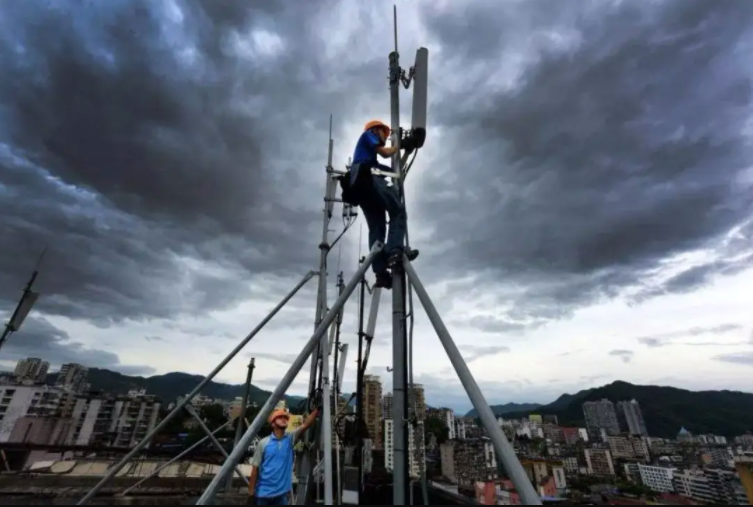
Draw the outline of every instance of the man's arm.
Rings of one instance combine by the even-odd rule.
[[[384,158],[388,158],[398,152],[398,148],[395,146],[385,147],[387,146],[378,146],[375,148],[377,153]]]
[[[256,447],[251,463],[252,467],[251,473],[249,479],[248,491],[250,496],[254,496],[255,494],[257,480],[260,467],[261,467],[264,450],[267,442],[267,438],[260,440]]]
[[[294,436],[295,440],[299,439],[314,423],[319,413],[319,408],[317,408],[311,412],[304,421],[294,432]]]

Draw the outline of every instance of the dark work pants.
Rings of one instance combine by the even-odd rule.
[[[401,202],[395,186],[388,186],[386,180],[379,176],[371,175],[372,181],[370,188],[366,189],[360,197],[360,206],[369,229],[369,249],[378,241],[386,242],[383,250],[374,260],[372,267],[375,274],[385,273],[387,269],[387,260],[390,255],[403,250],[406,227],[406,214],[404,206]],[[390,216],[389,234],[387,230],[386,213]]]

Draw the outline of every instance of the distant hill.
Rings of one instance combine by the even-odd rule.
[[[522,412],[535,410],[542,406],[541,404],[531,403],[509,403],[501,405],[493,405],[490,407],[495,415],[499,416],[511,413],[512,412]],[[475,408],[469,411],[466,415],[466,417],[477,417],[478,414]]]
[[[560,425],[584,427],[582,404],[586,401],[608,399],[614,402],[634,399],[639,402],[649,434],[657,437],[674,438],[682,427],[695,434],[709,433],[731,437],[743,434],[747,431],[753,431],[753,394],[734,391],[690,391],[671,387],[634,385],[626,382],[618,381],[604,386],[581,391],[573,395],[565,394],[552,403],[533,409],[528,409],[506,413],[508,418],[523,418],[532,413],[544,415],[557,415]]]
[[[178,397],[186,395],[191,391],[203,380],[203,376],[177,372],[148,377],[130,376],[104,369],[94,368],[89,368],[88,381],[94,389],[98,389],[115,394],[125,394],[130,390],[138,388],[145,388],[148,394],[156,395],[163,399],[166,404],[175,401]],[[244,387],[242,384],[234,385],[215,382],[209,382],[200,393],[209,397],[229,400],[243,396]],[[252,385],[250,392],[251,401],[260,405],[264,403],[271,393]],[[285,396],[289,405],[299,404],[304,398],[295,396]],[[47,376],[47,384],[54,384],[58,373],[52,373]]]

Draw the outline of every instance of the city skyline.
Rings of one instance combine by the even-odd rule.
[[[749,289],[753,284],[749,121],[751,105],[747,51],[752,28],[745,23],[753,7],[745,2],[712,7],[701,2],[582,2],[551,8],[532,2],[439,2],[422,0],[399,4],[400,50],[404,67],[419,46],[430,49],[428,135],[406,187],[411,242],[422,251],[414,265],[490,403],[548,402],[560,395],[616,380],[693,389],[749,389],[753,360]],[[6,11],[9,25],[18,27],[1,43],[9,56],[3,71],[16,86],[0,89],[0,172],[3,181],[1,226],[7,247],[0,251],[0,317],[7,320],[43,247],[50,246],[38,281],[39,301],[21,330],[4,345],[2,366],[24,357],[46,357],[52,364],[78,362],[135,375],[209,372],[302,277],[317,265],[329,117],[333,114],[334,166],[343,169],[366,120],[388,117],[387,58],[393,41],[391,8],[346,1],[320,5],[220,6],[180,0],[146,7],[153,23],[145,25],[122,1],[95,5],[66,2],[53,11],[25,1]],[[242,384],[249,356],[259,357],[254,384],[272,390],[312,332],[316,288],[311,282],[217,379]],[[421,307],[416,303],[414,380],[426,386],[426,397],[461,410],[471,407]],[[330,302],[337,268],[350,278],[367,239],[361,217],[330,255]],[[389,298],[384,297],[368,371],[383,375],[392,360]],[[342,340],[356,350],[356,298],[346,306]],[[141,31],[137,39],[102,32],[102,19],[118,19],[118,26]],[[304,367],[289,393],[306,393],[308,367]],[[403,125],[409,126],[411,99],[403,94]],[[348,361],[345,386],[352,390],[355,365]],[[331,227],[341,228],[338,204]],[[42,22],[44,38],[29,35]],[[367,26],[373,37],[356,37]]]

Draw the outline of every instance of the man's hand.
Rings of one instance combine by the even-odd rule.
[[[257,505],[257,501],[255,495],[249,491],[249,494],[247,500],[246,505]]]

